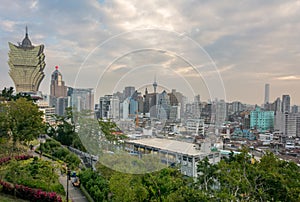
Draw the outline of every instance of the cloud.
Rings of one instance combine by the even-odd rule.
[[[30,9],[31,8],[33,10],[37,10],[38,8],[38,2],[40,1],[36,0],[35,0],[31,1]]]
[[[8,32],[12,32],[15,31],[15,25],[16,27],[19,23],[20,22],[9,20],[1,20],[0,23],[1,29]]]
[[[284,76],[275,78],[278,80],[288,81],[293,80],[300,80],[300,75],[290,75],[288,76]]]
[[[2,79],[2,86],[12,82],[8,75],[7,56],[8,50],[7,41],[15,43],[23,39],[25,24],[29,26],[30,38],[34,44],[45,44],[46,62],[46,77],[42,83],[41,89],[48,93],[49,89],[50,76],[55,65],[62,66],[62,71],[67,84],[74,83],[74,79],[81,68],[83,76],[93,71],[91,77],[97,79],[107,66],[117,58],[137,49],[158,49],[154,51],[147,51],[131,54],[116,63],[109,71],[116,73],[125,72],[131,68],[144,66],[155,69],[160,66],[171,75],[169,68],[178,74],[191,78],[195,75],[192,68],[184,60],[193,64],[205,78],[214,78],[219,72],[225,83],[229,85],[228,89],[230,97],[242,100],[243,92],[242,88],[246,88],[248,93],[256,94],[262,82],[270,82],[275,86],[287,80],[299,81],[300,71],[298,67],[300,60],[299,34],[300,30],[300,1],[281,1],[263,2],[258,0],[248,1],[235,1],[217,2],[204,0],[200,1],[163,0],[147,1],[132,0],[128,1],[117,0],[109,1],[79,0],[62,2],[58,1],[43,1],[33,0],[24,2],[20,0],[13,1],[3,0],[0,6],[1,17],[0,22],[0,62]],[[91,79],[81,79],[80,86],[91,86]],[[249,102],[254,103],[259,102],[258,96],[249,96]],[[300,95],[293,95],[294,101],[300,103]],[[294,83],[284,87],[295,89]],[[136,78],[144,79],[140,71]],[[279,90],[273,89],[274,93],[281,94]],[[173,82],[175,88],[180,88]]]

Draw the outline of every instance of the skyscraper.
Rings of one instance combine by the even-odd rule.
[[[157,118],[162,119],[169,119],[170,109],[170,102],[169,97],[166,91],[165,90],[160,94],[158,95],[158,99],[157,114]]]
[[[282,98],[282,105],[281,109],[283,113],[288,112],[290,112],[290,96],[288,95],[283,95]]]
[[[70,96],[70,105],[73,109],[74,110],[78,111],[87,110],[93,110],[94,108],[94,96],[93,89],[91,88],[85,88],[79,89],[81,88],[76,88],[68,87],[68,96]]]
[[[52,74],[51,78],[50,91],[50,95],[57,98],[60,97],[66,97],[67,95],[67,86],[65,86],[65,82],[62,79],[62,75],[58,70],[58,66],[56,66],[55,69],[56,69]]]
[[[65,82],[62,79],[62,75],[58,70],[58,66],[56,66],[54,71],[51,76],[50,91],[50,106],[55,107],[56,111],[56,114],[60,115],[64,115],[65,111],[65,109],[68,105],[67,90],[67,86],[65,86]]]
[[[22,42],[17,45],[15,45],[9,42],[9,46],[10,50],[8,54],[9,58],[8,64],[10,68],[9,74],[15,84],[16,92],[36,93],[38,90],[41,82],[45,75],[43,71],[45,67],[45,56],[43,52],[44,50],[44,45],[33,46],[29,38],[28,33],[27,26],[26,28],[25,37]]]
[[[264,104],[268,104],[269,102],[269,97],[270,85],[269,84],[265,84],[265,93]]]
[[[225,121],[227,116],[226,111],[227,113],[226,106],[226,102],[223,100],[218,100],[220,101],[216,101],[215,105],[216,109],[214,110],[216,110],[215,115],[215,125],[217,126],[221,126]]]
[[[135,87],[131,86],[126,86],[123,91],[123,97],[124,95],[123,100],[126,100],[124,99],[129,98],[133,95],[135,91]]]
[[[277,113],[282,111],[281,108],[281,101],[279,97],[275,100],[274,105],[274,109],[276,115]]]

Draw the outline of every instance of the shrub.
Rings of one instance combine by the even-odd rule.
[[[7,194],[13,194],[14,192],[14,188],[12,184],[4,181],[0,180],[0,184],[2,187],[2,192],[6,193]]]
[[[17,160],[26,160],[34,157],[31,155],[20,155],[18,156],[13,157]]]
[[[91,170],[92,169],[88,169],[86,170],[85,170],[79,174],[80,180],[82,184],[91,197],[96,201],[104,201],[108,199],[109,188],[108,181],[103,177],[97,173]]]
[[[61,197],[54,192],[46,192],[39,189],[33,189],[26,186],[20,185],[15,185],[16,195],[17,197],[28,200],[33,201],[35,201],[40,202],[38,201],[45,202],[43,201],[50,202],[62,202],[62,201]]]
[[[21,155],[13,157],[15,159],[18,161],[22,160],[26,160],[31,158],[34,156],[30,155],[24,155],[26,154],[22,155]],[[8,162],[13,158],[11,157],[3,157],[1,158],[0,159],[0,165],[1,165]]]
[[[0,158],[0,165],[1,165],[11,160],[11,157],[2,157],[4,158]]]

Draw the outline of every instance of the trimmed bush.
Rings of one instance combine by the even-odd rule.
[[[53,192],[46,192],[39,189],[33,189],[26,186],[16,184],[14,187],[13,184],[0,180],[0,184],[2,187],[2,192],[6,193],[7,194],[14,195],[15,192],[17,194],[15,195],[19,198],[32,201],[39,202],[62,202],[62,200],[60,196],[57,193]]]
[[[0,180],[0,184],[2,187],[2,192],[6,194],[10,194],[13,195],[14,193],[14,188],[13,184]]]
[[[34,157],[31,155],[27,155],[23,154],[25,155],[21,155],[13,157],[15,159],[18,161],[22,160],[26,160]],[[3,157],[1,158],[0,159],[0,165],[1,165],[8,162],[13,158],[11,157]]]

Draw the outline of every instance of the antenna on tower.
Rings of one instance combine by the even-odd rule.
[[[156,79],[156,75],[155,73],[153,86],[154,90],[154,93],[156,93],[157,85]]]
[[[26,24],[25,31],[25,36],[28,37],[28,28]]]

